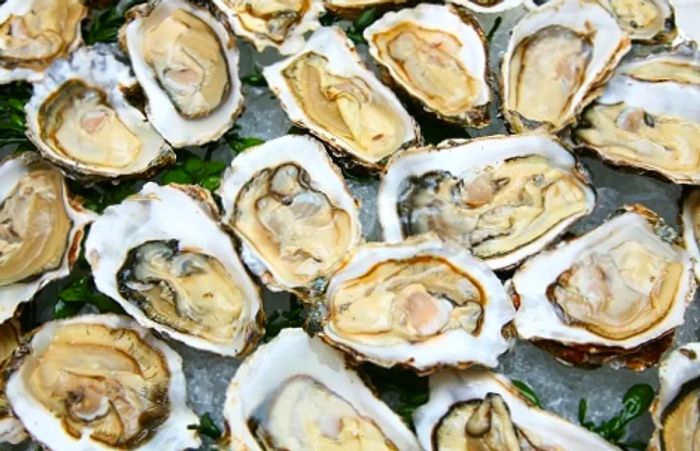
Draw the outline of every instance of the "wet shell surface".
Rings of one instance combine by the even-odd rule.
[[[192,185],[159,186],[148,182],[139,193],[108,209],[92,226],[85,244],[85,255],[91,266],[96,286],[100,291],[115,300],[142,325],[154,329],[195,348],[229,356],[239,355],[254,346],[261,334],[264,318],[259,291],[247,274],[237,255],[231,237],[220,227],[217,207],[208,191]]]
[[[683,238],[685,246],[691,256],[694,260],[694,264],[696,279],[700,280],[700,190],[694,189],[687,193],[683,201],[681,215],[681,221]]]
[[[478,13],[499,13],[520,6],[523,2],[523,0],[447,0],[450,2]]]

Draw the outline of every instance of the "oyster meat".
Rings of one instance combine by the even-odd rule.
[[[214,0],[215,4],[226,14],[236,34],[252,42],[259,52],[268,47],[274,47],[282,54],[292,54],[300,50],[304,44],[304,34],[317,29],[320,25],[319,18],[324,12],[324,5],[323,0]]]
[[[658,361],[661,354],[671,343],[674,329],[683,324],[686,306],[693,298],[696,289],[690,256],[656,214],[638,204],[623,208],[617,215],[589,233],[564,243],[529,260],[516,271],[512,280],[513,300],[519,308],[514,322],[520,337],[534,342],[561,359],[577,365],[594,366],[611,361],[617,365],[625,365],[635,370],[642,370]]]
[[[127,102],[125,92],[137,84],[128,66],[117,59],[113,48],[106,45],[98,45],[94,47],[83,47],[67,58],[57,61],[46,71],[44,80],[34,85],[33,96],[26,106],[28,136],[46,158],[63,168],[67,174],[80,177],[100,177],[111,178],[152,173],[160,167],[175,162],[175,155],[171,148],[149,123],[139,110]]]
[[[588,0],[554,0],[530,12],[514,27],[501,68],[501,80],[503,96],[503,113],[511,129],[517,132],[538,129],[556,132],[573,122],[577,114],[596,97],[600,94],[600,87],[611,77],[613,69],[630,48],[630,39],[611,14],[596,1]]]
[[[694,263],[696,279],[700,281],[700,189],[694,189],[688,193],[683,202],[681,217],[683,237],[684,243],[686,248],[695,261]]]
[[[534,406],[503,376],[479,368],[461,372],[442,372],[430,377],[430,397],[428,402],[414,412],[414,425],[422,448],[427,451],[482,450],[514,451],[529,450],[575,451],[606,450],[612,451],[619,449],[596,434],[571,423],[560,417]]]
[[[164,187],[148,182],[139,193],[108,209],[92,226],[85,244],[85,255],[91,266],[97,289],[115,300],[141,324],[166,334],[193,347],[229,356],[239,355],[254,346],[261,334],[264,317],[258,290],[239,261],[231,239],[219,224],[218,209],[208,191],[192,185],[172,185]]]
[[[153,126],[175,147],[198,145],[217,140],[231,127],[242,108],[243,100],[238,72],[239,53],[233,37],[225,24],[221,23],[210,10],[216,8],[212,5],[200,6],[187,0],[156,0],[134,7],[127,12],[128,21],[121,30],[120,41],[122,48],[129,54],[134,72],[147,98],[146,113]]]
[[[353,18],[361,14],[363,10],[370,8],[386,8],[397,7],[409,3],[409,0],[323,0],[326,9],[333,12],[335,14],[346,17]]]
[[[291,451],[362,450],[392,451],[399,450],[411,451],[420,449],[414,436],[398,416],[373,394],[354,371],[346,367],[344,356],[315,338],[310,338],[302,329],[284,329],[273,341],[261,347],[239,367],[227,391],[224,414],[230,436],[230,449],[240,451],[283,449]]]
[[[0,444],[5,443],[18,444],[27,439],[27,434],[21,423],[14,414],[11,409],[5,393],[4,381],[0,379]],[[20,344],[22,336],[21,333],[21,325],[18,319],[13,318],[6,321],[0,325],[0,365],[4,365],[7,360],[11,357]]]
[[[300,53],[265,68],[263,72],[270,88],[277,96],[291,121],[298,125],[309,129],[312,133],[328,143],[340,157],[349,157],[354,163],[369,169],[380,169],[388,158],[395,152],[416,142],[419,138],[416,124],[393,93],[376,78],[365,66],[352,44],[338,27],[323,27],[314,33]]]
[[[67,55],[82,44],[81,23],[89,11],[82,0],[6,0],[0,7],[0,84],[21,80],[36,81],[42,78],[44,70],[54,61]]]
[[[325,287],[328,277],[335,272],[362,238],[358,204],[349,191],[339,170],[332,162],[321,144],[309,137],[289,135],[268,142],[238,155],[224,175],[219,193],[224,206],[223,220],[231,226],[243,244],[243,258],[247,265],[270,289],[291,291],[303,296],[317,292]]]
[[[160,450],[164,449],[181,450],[199,446],[199,439],[188,425],[197,423],[198,418],[187,406],[185,377],[181,367],[181,358],[169,347],[127,317],[115,315],[84,315],[67,320],[47,322],[30,335],[5,369],[6,393],[12,409],[34,440],[49,449],[63,450],[74,449],[108,450],[119,449]]]
[[[617,165],[634,167],[655,172],[677,183],[700,184],[700,55],[693,48],[679,47],[675,51],[656,54],[646,58],[632,60],[620,66],[601,97],[594,102],[584,113],[574,133],[574,137],[581,147],[592,149],[604,159]]]
[[[523,0],[447,0],[450,2],[478,13],[499,13],[520,6],[523,2]]]
[[[497,136],[469,141],[450,141],[437,146],[403,152],[389,163],[378,194],[379,219],[385,240],[396,243],[406,237],[431,231],[439,235],[442,239],[459,243],[494,269],[508,268],[542,249],[573,223],[593,210],[595,195],[586,173],[573,156],[561,146],[555,138],[544,135]]]
[[[331,278],[325,297],[327,313],[321,333],[322,339],[360,361],[369,361],[385,367],[405,366],[425,375],[442,367],[465,367],[475,364],[496,367],[499,356],[509,349],[507,326],[513,318],[515,311],[499,279],[481,262],[462,249],[443,243],[433,235],[424,235],[397,244],[371,243],[358,248],[348,263]]]
[[[488,109],[491,98],[488,82],[488,66],[485,37],[475,18],[453,6],[422,4],[414,8],[386,14],[363,32],[368,43],[371,55],[383,66],[394,82],[431,112],[444,120],[468,127],[485,127],[490,122]]]

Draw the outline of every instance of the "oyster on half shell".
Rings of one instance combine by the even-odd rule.
[[[92,226],[85,244],[85,255],[91,266],[96,286],[103,293],[115,300],[142,325],[156,330],[193,347],[228,356],[240,355],[254,346],[261,334],[264,319],[259,292],[237,257],[231,237],[220,227],[218,210],[209,191],[193,185],[171,185],[163,187],[148,182],[139,193],[108,209]]]
[[[695,261],[694,263],[696,279],[700,281],[700,189],[692,189],[685,197],[683,201],[681,215],[682,234],[686,248]]]
[[[607,362],[637,370],[642,370],[655,363],[671,343],[674,329],[683,323],[687,304],[692,301],[696,286],[690,256],[659,216],[639,204],[624,208],[615,216],[594,230],[539,254],[521,266],[512,277],[513,298],[518,310],[514,321],[520,338],[532,341],[562,360],[580,366],[597,366]]]
[[[5,392],[5,384],[4,380],[0,379],[0,444],[4,443],[19,444],[27,438],[27,433],[19,420],[12,411]],[[20,321],[16,318],[11,318],[0,325],[0,366],[5,364],[19,346],[22,338],[21,327]]]
[[[503,98],[503,113],[511,129],[517,132],[525,130],[542,129],[552,132],[557,132],[573,122],[577,114],[596,97],[600,94],[600,87],[609,79],[615,66],[630,48],[630,40],[610,12],[592,0],[554,0],[528,13],[514,28],[501,66],[501,79]]]
[[[409,0],[323,0],[326,9],[336,14],[344,17],[353,18],[357,16],[369,8],[394,8],[409,3]]]
[[[341,266],[351,251],[362,239],[358,203],[351,195],[338,168],[331,161],[322,145],[310,137],[288,135],[248,150],[235,158],[223,177],[219,191],[224,209],[223,221],[230,225],[242,242],[243,259],[251,270],[272,290],[285,290],[297,293],[303,299],[322,290],[331,274]]]
[[[523,0],[448,0],[449,2],[469,9],[478,13],[499,13],[520,6],[523,2]]]
[[[372,72],[365,66],[351,42],[338,27],[324,27],[316,31],[307,42],[303,50],[297,54],[265,68],[263,72],[270,88],[279,99],[291,121],[303,127],[333,147],[337,156],[350,159],[352,163],[370,169],[379,170],[393,153],[414,143],[419,139],[417,126],[394,94],[376,78]]]
[[[454,6],[422,4],[414,8],[387,13],[363,32],[368,43],[371,55],[381,64],[394,82],[422,105],[428,111],[447,121],[470,127],[486,127],[490,121],[488,109],[491,98],[488,80],[487,46],[483,32],[475,19]]]

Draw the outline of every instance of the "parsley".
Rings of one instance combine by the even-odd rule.
[[[346,31],[347,34],[350,39],[357,44],[365,44],[366,42],[363,34],[364,30],[380,17],[377,8],[371,8],[363,11],[351,24]]]
[[[369,379],[370,385],[377,389],[381,397],[404,421],[407,425],[412,425],[412,417],[415,410],[419,407],[427,402],[429,397],[428,377],[419,377],[412,371],[400,369],[390,369],[382,368],[372,364],[364,364],[361,369],[364,376]]]
[[[18,145],[17,150],[19,151],[32,149],[33,147],[26,135],[26,121],[24,107],[31,97],[32,93],[31,84],[23,82],[19,82],[10,84],[0,87],[0,146],[9,145]]]
[[[69,187],[72,193],[79,195],[84,200],[84,206],[89,209],[98,213],[102,213],[108,206],[119,203],[129,196],[137,192],[139,188],[139,184],[135,182],[124,182],[115,185],[109,182],[105,182],[88,187],[69,179]]]
[[[517,388],[523,397],[527,399],[530,403],[539,408],[543,408],[541,402],[538,396],[532,388],[528,385],[522,381],[518,380],[511,380],[512,384]]]
[[[245,84],[250,86],[261,87],[268,87],[267,82],[262,73],[262,71],[257,65],[253,72],[243,77],[242,77],[241,81]]]
[[[265,140],[255,137],[248,137],[240,136],[238,126],[234,126],[224,137],[224,139],[228,144],[232,151],[237,154],[249,148],[265,143]]]
[[[142,3],[146,0],[128,0],[123,2],[116,1],[109,7],[98,12],[86,25],[83,32],[84,40],[87,45],[92,45],[99,42],[115,42],[118,37],[119,30],[125,22],[124,12],[136,3]]]
[[[222,436],[222,432],[220,428],[216,425],[211,417],[211,416],[208,412],[203,414],[200,418],[199,424],[188,425],[188,429],[193,430],[197,430],[198,433],[214,440],[218,440]]]
[[[487,34],[486,39],[488,43],[492,43],[491,42],[495,34],[500,27],[502,23],[502,17],[498,16],[494,21],[494,22],[491,28]]]
[[[165,185],[170,183],[185,184],[196,184],[205,188],[211,191],[215,191],[219,187],[222,174],[227,166],[226,163],[218,161],[208,161],[199,157],[192,153],[187,151],[179,151],[175,167],[164,170],[161,174],[161,183]]]
[[[274,338],[285,328],[300,327],[304,324],[304,311],[303,304],[294,298],[290,299],[290,306],[288,310],[277,309],[271,313],[267,321],[265,332],[264,341],[267,342]]]

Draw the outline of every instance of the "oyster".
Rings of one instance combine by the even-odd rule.
[[[497,136],[469,141],[449,141],[438,146],[407,151],[394,158],[387,167],[378,195],[379,220],[386,241],[395,242],[409,236],[431,231],[437,233],[442,239],[457,242],[494,269],[508,268],[542,249],[574,222],[593,211],[595,196],[586,173],[573,156],[552,137],[544,135]]]
[[[352,449],[361,450],[419,450],[416,439],[400,418],[372,393],[353,370],[346,367],[344,356],[315,338],[309,338],[302,329],[284,329],[273,341],[261,347],[239,367],[227,391],[224,412],[232,450],[256,450],[283,449],[291,451]]]
[[[674,17],[675,23],[683,40],[694,41],[696,44],[700,44],[700,3],[696,0],[670,0],[675,12]]]
[[[696,288],[690,256],[678,242],[670,238],[673,233],[656,214],[638,204],[624,208],[614,217],[589,233],[564,243],[529,260],[516,271],[512,280],[513,299],[518,309],[514,323],[519,336],[544,348],[560,359],[576,365],[595,366],[611,361],[635,370],[642,370],[658,361],[661,354],[671,344],[674,329],[683,323],[687,304],[692,300]]]
[[[5,393],[4,381],[0,380],[0,443],[18,444],[27,438],[27,434],[21,423],[13,413],[11,409]],[[13,354],[15,350],[19,347],[21,338],[21,325],[18,319],[13,318],[0,324],[0,365],[3,365]]]
[[[394,7],[409,3],[409,0],[323,0],[326,9],[338,15],[349,17],[355,17],[368,8],[381,8]]]
[[[270,88],[277,96],[291,121],[306,128],[333,147],[336,154],[342,157],[349,156],[355,163],[370,169],[380,169],[388,157],[398,150],[408,146],[418,140],[417,126],[393,93],[376,78],[365,66],[352,44],[338,27],[324,27],[314,33],[300,53],[265,68],[263,72]]]
[[[178,148],[190,145],[199,145],[219,139],[233,124],[243,105],[238,69],[239,52],[235,44],[235,39],[224,24],[218,21],[210,11],[214,6],[201,6],[190,0],[156,0],[132,8],[127,13],[128,20],[120,32],[120,42],[123,49],[129,54],[134,72],[147,97],[146,114],[153,125],[173,146]]]
[[[448,0],[449,2],[469,9],[479,13],[499,13],[520,6],[523,2],[523,0]]]
[[[580,146],[594,150],[604,159],[618,165],[631,166],[656,172],[677,183],[700,184],[700,72],[700,55],[693,49],[681,47],[672,52],[656,54],[646,58],[633,60],[621,65],[603,93],[584,113],[581,122],[574,132],[574,137]]]
[[[54,61],[67,55],[82,44],[81,22],[87,14],[88,9],[82,0],[6,0],[0,7],[0,84],[20,80],[36,81],[42,78],[43,72]]]
[[[398,365],[426,374],[443,367],[465,367],[475,364],[496,367],[499,356],[509,349],[506,328],[513,318],[515,310],[498,278],[482,263],[465,251],[442,242],[433,235],[424,235],[397,244],[371,243],[357,249],[348,263],[331,278],[325,297],[327,315],[320,336],[328,343],[344,351],[357,360],[363,360],[387,367]]]
[[[422,4],[414,8],[386,14],[363,32],[368,43],[371,55],[383,66],[394,82],[431,112],[444,120],[471,127],[485,127],[490,122],[488,109],[491,98],[488,82],[487,46],[483,32],[475,19],[453,6]]]
[[[320,28],[319,16],[324,13],[323,0],[214,0],[215,4],[226,14],[236,34],[252,42],[259,52],[268,47],[274,47],[282,54],[292,54],[300,50],[304,44],[304,33]]]
[[[33,152],[28,152],[0,162],[0,250],[0,321],[4,322],[13,316],[20,303],[28,301],[43,287],[50,282],[68,275],[73,264],[77,260],[84,227],[94,219],[94,215],[86,211],[71,198],[62,175],[57,169],[43,161]]]
[[[112,48],[104,44],[89,48],[81,48],[66,59],[55,62],[47,71],[43,80],[35,84],[33,96],[26,106],[28,136],[46,158],[63,168],[69,174],[80,176],[109,178],[151,173],[163,165],[175,162],[175,155],[171,148],[147,121],[141,112],[126,101],[125,92],[135,86],[137,82],[132,76],[129,67],[117,59]]]
[[[166,334],[193,347],[228,356],[240,355],[254,345],[261,334],[264,317],[258,290],[245,271],[237,256],[231,239],[219,225],[218,209],[208,191],[192,185],[174,185],[163,187],[148,182],[138,194],[128,198],[120,204],[108,208],[92,226],[85,244],[85,255],[91,266],[96,286],[102,292],[115,300],[142,325]]]
[[[659,371],[660,390],[650,410],[656,429],[648,447],[648,451],[680,451],[696,449],[700,444],[700,343],[690,343],[679,347],[665,357],[660,364]]]
[[[532,450],[564,450],[568,451],[615,450],[619,449],[596,434],[573,424],[556,415],[532,405],[505,377],[483,370],[471,369],[463,372],[443,372],[430,377],[430,397],[428,402],[414,412],[414,422],[420,443],[425,451],[460,450],[490,450],[509,451]]]
[[[686,248],[695,261],[694,264],[696,279],[700,281],[700,189],[694,189],[688,193],[683,202],[681,216],[683,239]]]
[[[514,27],[503,61],[501,71],[503,99],[503,113],[510,127],[515,131],[538,129],[556,132],[570,124],[581,110],[600,94],[600,88],[612,74],[613,69],[630,48],[630,39],[611,14],[596,2],[591,0],[554,0],[530,12]]]
[[[314,293],[325,287],[327,278],[338,269],[349,253],[362,239],[358,203],[351,195],[338,168],[333,164],[322,145],[312,138],[290,135],[267,142],[236,157],[225,174],[219,191],[224,207],[223,221],[231,226],[243,244],[243,259],[252,271],[258,275],[268,287],[275,291],[284,290],[295,292],[302,296]]]
[[[62,321],[48,322],[32,333],[6,369],[6,393],[12,409],[34,439],[49,449],[63,450],[74,449],[111,450],[115,448],[149,450],[173,449],[180,450],[199,446],[199,440],[188,425],[197,423],[197,417],[187,406],[185,377],[181,367],[181,359],[172,349],[128,318],[116,315],[85,315]]]

